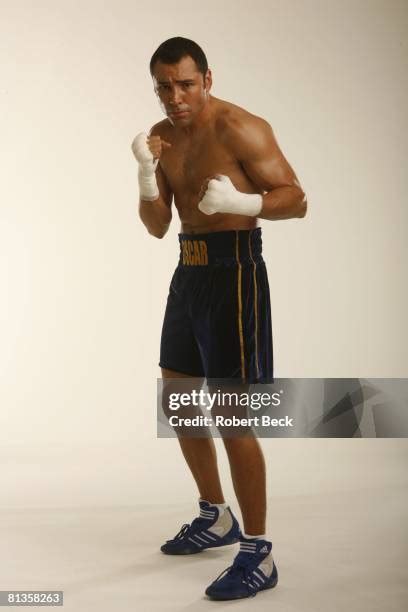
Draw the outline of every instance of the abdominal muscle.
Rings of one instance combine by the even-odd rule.
[[[223,231],[234,230],[245,230],[257,228],[257,219],[253,217],[246,217],[241,215],[237,215],[216,213],[206,220],[201,218],[202,214],[199,217],[193,213],[183,218],[180,214],[181,226],[181,233],[190,234],[200,234]]]

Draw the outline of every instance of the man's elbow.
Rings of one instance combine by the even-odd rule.
[[[168,226],[164,226],[166,227],[157,228],[157,227],[152,228],[148,228],[148,233],[154,237],[160,239],[164,237],[167,232],[168,228]]]
[[[307,198],[304,192],[303,191],[299,200],[297,216],[299,218],[303,218],[306,216],[308,205]]]

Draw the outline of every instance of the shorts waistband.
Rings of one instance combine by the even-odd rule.
[[[260,256],[262,252],[262,232],[260,227],[249,230],[233,230],[214,232],[203,234],[179,234],[180,254],[179,265],[188,267],[205,266],[212,265],[222,260],[236,261],[237,263],[241,263],[246,260],[251,260]]]

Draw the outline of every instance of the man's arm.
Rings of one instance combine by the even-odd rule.
[[[166,234],[172,218],[171,205],[173,195],[158,160],[160,156],[161,150],[156,156],[155,148],[151,146],[151,138],[143,134],[139,134],[134,140],[132,144],[132,150],[139,164],[139,169],[138,173],[139,181],[139,216],[146,227],[149,233],[158,238],[162,238]],[[150,135],[154,135],[154,127]],[[155,165],[154,158],[158,158]]]
[[[165,176],[161,168],[159,163],[156,168],[155,173],[159,194],[158,198],[153,201],[146,201],[139,197],[139,216],[150,234],[158,238],[163,238],[169,227],[172,218],[171,205],[173,195],[168,184]]]
[[[257,117],[249,116],[239,120],[230,118],[222,128],[223,139],[230,152],[241,165],[244,172],[259,189],[259,193],[244,193],[239,191],[228,176],[220,175],[206,179],[199,195],[204,194],[198,205],[199,210],[208,215],[218,212],[258,217],[271,220],[305,217],[307,206],[306,197],[293,170],[281,152],[268,123]]]
[[[261,218],[271,220],[286,219],[305,216],[307,209],[307,199],[293,170],[281,151],[273,133],[271,126],[265,121],[257,117],[251,117],[246,121],[232,126],[231,144],[238,160],[241,164],[245,172],[255,185],[264,192],[262,196],[262,207],[257,216]]]

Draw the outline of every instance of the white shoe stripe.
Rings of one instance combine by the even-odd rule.
[[[203,518],[210,519],[214,519],[215,517],[215,515],[213,514],[208,514],[200,513],[200,517]]]
[[[209,533],[208,532],[208,531],[204,532],[200,532],[202,533],[206,534],[204,535],[206,536],[211,539],[211,540],[216,541],[216,538],[214,537]]]
[[[247,548],[241,546],[240,549],[240,551],[250,553],[255,553],[256,551],[255,549]]]
[[[259,570],[254,570],[253,573],[256,577],[264,583],[265,581],[265,580],[261,574],[260,576]]]
[[[209,542],[209,541],[203,538],[202,535],[195,534],[196,539],[197,538],[206,544],[210,543]]]
[[[240,549],[240,552],[243,553],[251,555],[256,553],[254,552],[256,551],[251,551],[245,550]]]
[[[197,542],[191,537],[187,538],[196,545],[200,547],[202,547],[202,545],[198,542]]]
[[[210,516],[204,515],[200,515],[200,518],[202,518],[206,520],[213,520],[216,518],[212,515]]]
[[[252,582],[255,583],[256,586],[259,587],[262,585],[259,583],[258,582],[255,578],[252,578]]]
[[[240,549],[240,551],[241,553],[250,554],[250,555],[255,554],[255,551],[251,551],[245,550]]]

